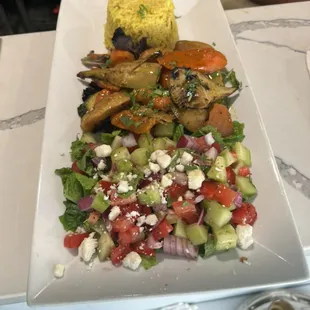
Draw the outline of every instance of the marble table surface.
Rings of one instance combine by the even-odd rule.
[[[310,79],[306,67],[306,52],[310,45],[310,2],[233,10],[226,13],[252,88],[260,109],[289,199],[304,248],[310,255],[310,230],[307,226],[310,215],[310,166],[309,162],[310,146],[309,140],[310,130]],[[0,42],[0,88],[2,103],[0,107],[0,181],[1,211],[4,216],[0,217],[1,252],[0,259],[0,304],[23,301],[25,297],[33,220],[35,206],[46,99],[55,33],[47,32],[32,34],[3,37]],[[201,304],[198,309],[233,309],[245,296],[232,299]],[[2,307],[4,309],[26,309],[25,303]],[[73,309],[100,309],[95,306],[78,306]],[[310,294],[310,286],[304,286],[298,289]],[[147,309],[147,305],[138,309]]]

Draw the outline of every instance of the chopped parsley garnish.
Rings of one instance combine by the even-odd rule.
[[[107,60],[102,66],[101,64],[101,68],[107,68],[112,64],[112,60],[111,59],[107,59]]]
[[[213,44],[211,45],[216,46],[216,43],[214,42],[211,43]]]
[[[242,83],[236,78],[236,74],[234,70],[231,70],[225,74],[224,72],[224,81],[225,83],[230,82],[233,88],[234,87],[238,89],[241,89],[242,85]]]
[[[148,13],[148,9],[144,4],[140,4],[139,6],[139,10],[137,12],[140,17],[141,18],[145,18],[146,13]]]
[[[188,206],[191,204],[187,201],[185,201],[182,203],[182,207]]]

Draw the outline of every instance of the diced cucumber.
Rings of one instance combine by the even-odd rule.
[[[101,235],[106,232],[106,227],[103,220],[101,219],[99,219],[95,224],[91,225],[90,224],[90,228]]]
[[[227,209],[230,211],[232,211],[236,209],[236,206],[233,202]]]
[[[94,136],[92,135],[94,134],[88,133],[83,133],[83,134],[80,140],[85,143],[97,143],[97,142]]]
[[[120,136],[115,136],[112,142],[111,147],[113,151],[121,147],[122,145],[122,137]]]
[[[124,159],[130,159],[130,154],[127,148],[125,147],[120,147],[116,149],[111,153],[111,156],[112,162],[116,162],[117,160]]]
[[[200,246],[204,248],[202,250],[203,256],[202,254],[203,259],[205,259],[215,254],[216,253],[215,242],[213,238],[208,238],[208,240],[204,245]]]
[[[251,154],[248,148],[245,147],[242,143],[238,142],[233,146],[234,153],[235,152],[237,155],[237,159],[244,162],[244,164],[250,167],[251,165]]]
[[[176,214],[169,214],[166,216],[166,220],[171,224],[176,224],[179,218]]]
[[[151,134],[141,134],[138,139],[138,146],[141,148],[145,148],[149,150],[149,151],[153,151],[153,147],[152,143],[153,137],[152,138]]]
[[[227,181],[227,179],[226,166],[224,158],[220,156],[218,156],[208,172],[207,175],[209,178],[222,183],[226,183]]]
[[[155,137],[165,137],[172,138],[174,133],[175,127],[175,123],[166,123],[164,124],[159,124],[155,125],[153,129],[153,133]]]
[[[208,239],[208,232],[207,228],[203,225],[199,225],[195,223],[186,226],[186,233],[188,238],[194,246],[200,245],[206,243]]]
[[[104,232],[100,237],[98,241],[98,257],[100,261],[104,261],[106,258],[110,256],[112,250],[115,246],[113,241],[108,232]]]
[[[127,173],[132,171],[133,167],[133,165],[131,161],[128,159],[125,158],[118,160],[115,162],[116,168],[118,172],[123,172]]]
[[[166,137],[165,137],[161,139],[164,139],[165,143],[165,149],[168,149],[169,147],[173,147],[175,148],[177,144],[176,142]]]
[[[102,213],[109,207],[110,203],[110,202],[107,198],[105,201],[103,193],[99,192],[98,192],[93,200],[92,205],[91,203],[91,208],[100,212],[101,213]]]
[[[166,146],[166,143],[164,139],[162,138],[156,138],[152,141],[153,149],[156,150],[164,150]]]
[[[206,203],[207,207],[207,213],[205,216],[204,221],[213,228],[220,228],[229,222],[232,216],[232,214],[228,209],[217,202],[215,201],[209,201]]]
[[[111,177],[112,178],[112,182],[115,183],[117,183],[121,181],[122,180],[127,180],[127,174],[123,172],[116,172],[118,173],[113,173]]]
[[[159,190],[155,188],[151,187],[146,187],[139,192],[138,193],[138,200],[140,204],[145,205],[150,205],[148,206],[156,205],[161,203],[161,196]]]
[[[220,156],[224,158],[225,162],[225,166],[227,167],[231,165],[237,161],[237,158],[233,156],[233,154],[227,149],[226,149],[220,153]]]
[[[215,247],[216,251],[222,251],[231,249],[236,248],[237,243],[237,239],[238,239],[234,228],[229,224],[228,224],[220,228],[214,228],[212,229],[215,241]]]
[[[239,169],[242,167],[246,166],[244,162],[243,161],[239,161],[239,159],[233,166],[234,168],[233,169],[236,175],[240,174],[239,173]]]
[[[130,157],[132,162],[136,165],[141,166],[147,165],[150,157],[150,152],[148,149],[144,148],[138,148],[132,152]]]
[[[248,198],[256,194],[257,194],[257,190],[253,183],[252,182],[249,177],[236,176],[236,186],[238,190],[239,191],[240,191],[245,198]]]
[[[186,228],[186,224],[180,219],[178,219],[175,226],[174,227],[174,234],[176,237],[180,237],[187,238]]]

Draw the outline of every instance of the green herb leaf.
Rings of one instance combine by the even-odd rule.
[[[199,169],[199,167],[195,165],[188,165],[184,166],[184,168],[185,171],[190,171]]]
[[[121,134],[121,130],[116,130],[118,131],[114,131],[111,133],[101,133],[101,134],[100,138],[102,143],[104,144],[111,145],[115,137]]]
[[[148,270],[154,266],[156,266],[158,263],[156,259],[156,257],[153,257],[149,256],[141,255],[142,260],[141,264],[144,269],[147,270]]]
[[[137,12],[140,17],[141,18],[145,18],[146,13],[148,13],[148,9],[147,8],[144,4],[140,4],[139,6],[139,10]]]
[[[90,194],[91,192],[91,191],[96,184],[97,182],[97,180],[88,177],[78,173],[75,173],[75,176],[77,180],[80,184],[83,190],[83,196],[86,196]]]
[[[184,201],[181,206],[183,207],[191,205],[188,201]]]
[[[222,147],[224,144],[223,139],[221,135],[217,130],[216,128],[210,125],[208,125],[206,126],[199,129],[199,130],[192,134],[192,136],[196,137],[200,137],[205,135],[211,132],[213,137],[217,143],[219,143]]]
[[[88,149],[84,154],[82,158],[76,162],[79,169],[87,174],[87,175],[92,177],[95,173],[95,171],[92,163],[91,160],[94,156],[94,152],[90,149]]]
[[[64,185],[67,179],[73,172],[71,168],[60,168],[62,169],[57,169],[55,170],[55,174],[61,177],[62,183]]]
[[[184,135],[184,126],[180,124],[178,124],[175,128],[173,135],[173,140],[176,142],[178,142],[180,138]]]
[[[237,142],[241,142],[243,141],[245,137],[244,132],[244,124],[237,121],[233,121],[233,125],[234,131],[232,135],[227,137],[223,138],[223,141],[228,148],[230,148]]]
[[[82,140],[76,139],[78,140],[73,141],[71,145],[71,156],[73,161],[80,160],[83,156],[85,151],[85,147],[87,147],[87,145],[86,143],[81,141]]]
[[[75,203],[77,203],[83,196],[83,188],[80,183],[77,179],[76,177],[76,173],[73,173],[69,175],[64,185],[64,190],[63,188],[65,198]]]
[[[167,206],[170,207],[172,206],[172,201],[173,203],[171,196],[168,194],[166,197],[167,202]]]
[[[125,115],[122,115],[120,118],[120,120],[126,128],[128,128],[133,125],[134,125],[134,121],[132,119]]]
[[[225,74],[224,72],[224,83],[230,82],[233,88],[234,87],[238,89],[240,89],[242,87],[242,83],[236,78],[236,74],[234,70],[231,70]]]
[[[107,59],[105,63],[102,65],[101,64],[101,68],[107,68],[112,64],[112,60],[111,59]]]
[[[172,157],[172,159],[169,166],[167,167],[170,168],[175,168],[176,164],[177,166],[177,161],[181,156],[179,149],[178,151],[177,149]]]
[[[66,209],[63,215],[59,217],[59,219],[63,226],[66,231],[71,231],[75,232],[76,228],[84,224],[83,223],[87,217],[87,212],[84,212],[80,210],[76,204],[71,202],[71,201],[66,200],[68,201],[64,201],[64,205],[66,206]]]

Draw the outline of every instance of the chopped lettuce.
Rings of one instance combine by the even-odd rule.
[[[96,185],[97,181],[97,180],[88,177],[78,173],[75,173],[75,176],[77,180],[80,184],[83,190],[83,196],[85,196],[89,195],[94,186]]]
[[[90,149],[88,149],[84,154],[81,159],[77,161],[77,165],[80,170],[84,172],[89,176],[93,176],[95,173],[94,167],[91,161],[91,159],[95,156],[94,152]]]
[[[175,128],[173,135],[173,140],[176,142],[178,142],[180,138],[184,135],[184,126],[182,124],[178,124]]]
[[[65,198],[75,203],[77,203],[83,196],[83,188],[81,184],[76,177],[76,173],[73,173],[69,175],[64,184],[64,186],[63,190]]]
[[[66,209],[63,215],[59,217],[59,219],[63,226],[66,231],[72,231],[74,232],[77,228],[77,227],[81,226],[86,219],[87,217],[87,212],[84,212],[80,210],[76,204],[68,200],[63,202],[66,207]]]
[[[106,144],[111,145],[115,137],[121,134],[122,131],[121,130],[117,130],[110,133],[102,133],[100,137],[101,138],[101,142],[104,144]]]
[[[222,146],[223,146],[224,142],[223,143],[223,138],[219,132],[218,132],[216,128],[210,125],[208,125],[201,128],[197,131],[192,134],[192,136],[196,137],[200,137],[205,135],[211,132],[214,139],[214,140]]]
[[[71,145],[71,156],[73,161],[79,160],[82,159],[83,156],[85,152],[85,148],[87,145],[86,143],[81,141],[82,140],[76,139],[78,140],[73,141]]]
[[[60,168],[62,169],[57,169],[55,170],[55,174],[61,177],[62,183],[64,185],[67,179],[73,172],[71,168]]]
[[[147,270],[158,264],[158,260],[157,262],[156,257],[147,256],[141,255],[142,260],[141,264],[144,269]]]
[[[223,141],[226,147],[230,148],[237,142],[241,142],[243,141],[245,137],[244,132],[244,124],[237,121],[233,121],[233,125],[234,131],[232,135],[227,137],[223,138]]]

